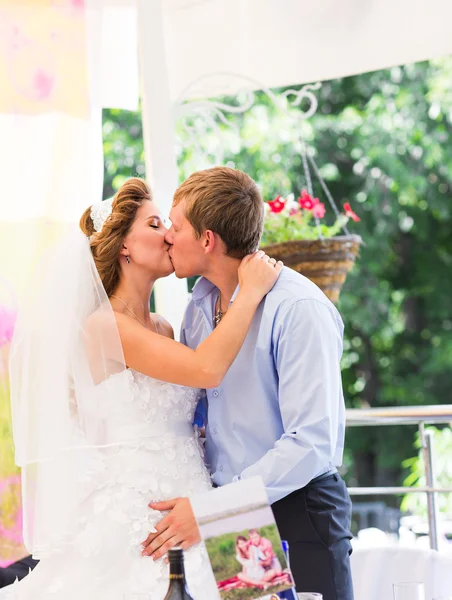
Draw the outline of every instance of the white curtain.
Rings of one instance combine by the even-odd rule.
[[[3,93],[0,99],[0,166],[2,186],[0,197],[0,277],[13,283],[18,290],[26,284],[33,257],[64,229],[64,224],[78,220],[86,207],[101,199],[103,182],[102,106],[136,110],[138,102],[138,81],[136,15],[134,8],[91,0],[61,0],[52,3],[48,0],[36,0],[32,3],[22,0],[0,0],[0,82]]]
[[[448,0],[172,0],[151,0],[162,3],[167,68],[170,96],[175,103],[182,97],[210,97],[236,91],[243,87],[274,87],[326,80],[434,58],[452,53],[450,26],[452,19],[452,2]],[[112,15],[128,10],[137,11],[138,0],[97,0]],[[122,19],[112,17],[109,21],[109,39],[116,43],[125,34]],[[129,65],[134,61],[134,49],[127,45],[120,53],[122,61],[118,66]],[[127,77],[126,66],[120,72]]]
[[[190,96],[212,97],[242,87],[244,78],[250,78],[258,86],[276,87],[330,79],[428,59],[452,53],[452,37],[450,33],[450,24],[452,20],[452,2],[448,0],[187,0],[164,0],[168,71],[171,96],[175,100],[198,79],[204,79],[191,88]],[[211,77],[219,73],[228,74],[222,77]]]
[[[32,293],[27,284],[36,259],[49,243],[63,233],[67,224],[78,220],[86,207],[101,199],[103,181],[102,106],[136,110],[138,101],[136,14],[133,7],[105,4],[96,0],[0,0],[0,428],[3,432],[0,438],[0,512],[4,518],[0,530],[0,567],[25,555],[26,551],[21,545],[20,492],[19,475],[15,467],[9,411],[7,361],[16,305],[22,293]]]

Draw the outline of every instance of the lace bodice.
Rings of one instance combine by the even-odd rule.
[[[199,394],[199,390],[157,380],[132,370],[128,369],[109,378],[97,387],[97,396],[93,405],[96,417],[102,421],[104,446],[97,455],[96,467],[90,481],[95,481],[97,486],[115,486],[118,481],[146,495],[149,500],[160,500],[195,493],[201,481],[210,487],[211,483],[203,461],[203,452],[198,433],[192,425]],[[190,478],[183,477],[181,472],[190,467]]]
[[[189,436],[193,434],[193,418],[199,396],[199,390],[157,380],[137,372],[130,368],[120,373],[112,376],[97,387],[98,394],[95,405],[97,414],[103,421],[106,429],[105,438],[105,443],[113,443],[128,440],[132,442],[146,438],[150,438],[166,436]]]

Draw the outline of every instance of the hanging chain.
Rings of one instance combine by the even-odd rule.
[[[302,161],[306,179],[306,183],[309,195],[313,198],[313,192],[312,181],[310,173],[309,168],[307,157],[307,152],[306,143],[302,139],[301,146],[301,153]],[[320,220],[314,213],[314,217],[319,236],[322,241],[324,237],[321,230]]]
[[[340,218],[340,213],[328,188],[326,185],[314,160],[311,156],[308,156],[308,159],[311,164],[323,190],[329,202],[332,209],[336,216],[336,218]],[[349,231],[345,223],[342,227],[346,235],[350,235]]]

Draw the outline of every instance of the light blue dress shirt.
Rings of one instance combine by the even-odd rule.
[[[236,477],[244,478],[261,475],[272,503],[303,487],[314,478],[341,464],[344,444],[345,412],[341,380],[340,361],[342,351],[343,323],[337,310],[316,285],[303,276],[285,267],[274,287],[259,306],[242,349],[219,387],[207,390],[199,406],[198,417],[207,409],[206,438],[206,462],[213,475],[213,481],[220,486],[231,482]],[[202,277],[196,284],[182,325],[181,341],[191,348],[196,348],[213,330],[214,309],[219,289]]]

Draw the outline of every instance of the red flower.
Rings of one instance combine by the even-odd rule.
[[[277,196],[273,201],[269,201],[268,204],[270,208],[270,212],[273,213],[279,213],[283,211],[285,207],[285,201],[280,197],[282,196]]]
[[[325,206],[323,203],[317,202],[319,203],[315,204],[312,210],[314,216],[320,219],[324,217],[326,211]]]
[[[298,204],[299,202],[301,208],[308,210],[312,210],[315,205],[319,203],[319,199],[317,198],[313,198],[306,190],[302,190],[302,194],[301,195],[298,199]]]
[[[353,221],[358,222],[360,221],[360,219],[356,213],[351,209],[350,203],[345,203],[344,206],[346,216],[347,216],[353,220]]]

